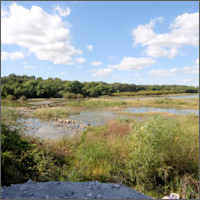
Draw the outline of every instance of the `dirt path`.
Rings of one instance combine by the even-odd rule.
[[[20,184],[14,184],[10,186],[2,188],[1,195],[1,199],[153,199],[146,196],[128,187],[121,184],[107,183],[101,183],[97,181],[85,182],[55,182],[35,183],[30,180],[26,183]]]

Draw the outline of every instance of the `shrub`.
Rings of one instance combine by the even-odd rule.
[[[77,94],[77,98],[84,98],[84,95],[80,94]]]
[[[5,125],[1,123],[1,157],[2,181],[2,185],[8,185],[12,183],[20,183],[26,181],[30,176],[32,170],[35,171],[31,168],[33,163],[33,159],[32,157],[27,155],[26,152],[31,149],[32,146],[29,144],[28,140],[24,139],[18,134],[16,130],[12,131]]]
[[[7,95],[6,99],[9,100],[16,100],[16,97],[13,95]]]
[[[72,93],[65,93],[64,96],[66,98],[76,98],[78,96],[76,94]]]
[[[23,95],[18,99],[22,100],[26,100],[27,99],[25,95]]]

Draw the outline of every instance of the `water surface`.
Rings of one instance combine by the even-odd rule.
[[[185,114],[185,115],[188,114],[194,114],[199,116],[199,110],[189,109],[180,109],[168,108],[146,107],[137,107],[139,108],[133,107],[129,107],[127,108],[128,110],[124,112],[133,113],[138,113],[153,112],[166,112],[174,114],[182,115]]]

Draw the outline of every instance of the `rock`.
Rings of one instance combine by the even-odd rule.
[[[121,185],[114,183],[112,187],[113,188],[120,188],[121,186]]]
[[[33,182],[30,178],[27,182],[28,184],[33,183]]]
[[[91,192],[86,196],[90,197],[94,196],[93,195]]]
[[[99,199],[103,198],[102,197],[101,193],[100,195],[99,193],[96,198]]]

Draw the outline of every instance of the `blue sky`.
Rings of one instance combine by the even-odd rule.
[[[94,81],[102,81],[110,83],[117,82],[135,84],[170,84],[189,85],[198,86],[199,84],[199,3],[194,1],[179,1],[175,2],[169,1],[150,2],[148,1],[134,2],[126,1],[112,2],[106,1],[89,2],[30,1],[13,1],[7,2],[3,1],[1,4],[1,10],[2,14],[1,19],[1,61],[1,76],[6,76],[12,73],[19,75],[34,75],[45,79],[49,77],[57,77],[63,80]]]

